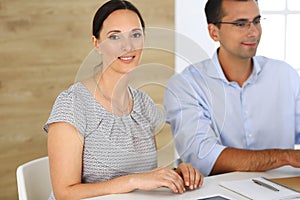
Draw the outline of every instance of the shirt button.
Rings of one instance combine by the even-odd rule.
[[[252,138],[253,135],[250,133],[248,135],[249,138]]]

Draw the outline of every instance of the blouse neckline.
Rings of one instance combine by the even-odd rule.
[[[132,97],[133,105],[131,112],[127,114],[121,115],[117,115],[105,109],[94,97],[87,88],[82,82],[79,82],[75,85],[78,85],[83,88],[85,93],[88,93],[89,98],[92,99],[93,102],[97,105],[105,112],[115,118],[117,117],[118,118],[126,118],[131,116],[135,110],[136,109],[136,105],[135,102],[136,98],[133,91],[133,87],[132,89],[129,85],[128,88],[130,93]]]

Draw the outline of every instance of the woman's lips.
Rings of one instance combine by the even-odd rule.
[[[117,58],[120,58],[118,59],[125,63],[129,63],[133,61],[135,57],[136,56],[122,56]]]

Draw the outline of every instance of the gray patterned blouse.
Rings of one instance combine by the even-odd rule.
[[[78,82],[73,85],[68,89],[60,94],[56,100],[49,118],[44,127],[44,131],[48,132],[49,124],[56,122],[66,122],[74,126],[82,135],[84,139],[82,179],[82,183],[90,183],[103,181],[127,174],[145,172],[153,169],[157,167],[157,157],[154,140],[154,129],[163,122],[163,115],[148,95],[141,91],[129,87],[133,98],[134,103],[132,112],[128,115],[122,116],[118,116],[111,113],[106,110],[98,103],[87,89],[82,83]]]

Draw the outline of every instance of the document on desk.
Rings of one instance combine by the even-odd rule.
[[[294,190],[298,192],[300,192],[300,176],[297,176],[293,177],[278,178],[274,178],[268,179],[270,181],[286,187]]]
[[[220,186],[221,186],[246,198],[252,200],[260,200],[264,199],[273,200],[285,200],[300,199],[300,193],[296,191],[280,185],[266,179],[262,177],[259,177],[255,178],[247,179],[231,181],[226,181],[220,182]]]

